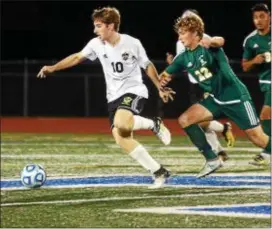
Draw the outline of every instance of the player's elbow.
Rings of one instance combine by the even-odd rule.
[[[224,46],[225,42],[225,39],[222,37],[215,37],[215,40],[219,47],[220,47]]]
[[[76,53],[74,55],[74,59],[76,63],[80,63],[86,59],[81,52]]]
[[[225,42],[225,39],[223,37],[219,37],[219,39],[221,46],[224,46]]]

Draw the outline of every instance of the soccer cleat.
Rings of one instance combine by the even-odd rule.
[[[266,166],[270,164],[269,160],[264,157],[260,154],[256,155],[249,163],[249,164],[257,166]]]
[[[153,176],[154,174],[154,183],[150,186],[147,188],[152,189],[156,189],[162,187],[168,178],[171,176],[170,171],[169,171],[163,167],[161,165],[160,169],[155,172],[154,172]]]
[[[222,133],[222,134],[224,137],[228,147],[233,147],[235,142],[235,138],[232,132],[232,126],[230,122],[226,122],[224,125],[224,129]]]
[[[155,134],[161,141],[164,145],[169,145],[171,141],[171,134],[169,130],[167,128],[163,123],[163,122],[160,117],[155,117],[154,119],[153,117],[154,124],[154,128],[152,130]]]
[[[220,159],[224,162],[228,160],[229,158],[228,154],[224,151],[220,151],[217,155],[222,158]]]
[[[204,166],[200,172],[197,176],[197,178],[201,178],[206,176],[212,173],[213,173],[221,167],[223,166],[223,162],[221,158],[222,157],[217,157],[216,159],[209,161],[206,162]]]

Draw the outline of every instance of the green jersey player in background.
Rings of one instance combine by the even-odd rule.
[[[179,38],[186,48],[184,52],[178,55],[160,76],[162,89],[171,79],[172,75],[182,70],[185,70],[192,75],[199,85],[204,91],[209,93],[209,96],[187,109],[178,119],[180,125],[185,131],[195,145],[203,154],[207,161],[197,177],[203,177],[214,172],[224,164],[221,158],[217,156],[208,143],[203,132],[198,123],[215,119],[219,116],[223,114],[235,122],[246,134],[250,140],[256,145],[270,152],[271,150],[271,137],[264,133],[261,127],[250,95],[245,85],[237,77],[230,66],[227,58],[222,48],[205,48],[199,44],[203,36],[204,30],[204,24],[201,18],[196,15],[189,15],[191,16],[181,17],[176,21],[175,28],[179,36]]]
[[[231,122],[227,122],[223,124],[215,120],[211,121],[203,122],[198,125],[202,128],[204,132],[208,142],[211,146],[214,151],[220,156],[221,156],[223,161],[225,161],[229,158],[226,152],[225,152],[218,139],[217,133],[222,133],[229,147],[233,146],[235,141],[234,136],[232,132]],[[223,37],[216,36],[212,37],[204,33],[201,41],[200,42],[201,45],[207,48],[212,47],[222,47],[225,41]],[[191,105],[197,102],[204,97],[203,92],[201,88],[197,85],[197,81],[189,74],[187,74],[190,84],[191,82],[190,88],[190,92],[192,96],[193,94],[193,99],[191,99]],[[176,44],[176,56],[185,51],[185,47],[179,39]],[[183,12],[182,17],[185,17],[191,14],[195,14],[199,15],[198,11],[194,9],[188,9]],[[174,55],[170,53],[167,53],[166,62],[170,65],[173,61]]]
[[[253,21],[256,29],[245,38],[243,45],[244,48],[242,64],[243,70],[246,72],[255,69],[258,73],[260,88],[264,95],[264,103],[260,114],[260,118],[263,130],[267,135],[271,135],[271,41],[270,18],[270,13],[269,9],[266,4],[256,4],[252,9],[253,17]],[[264,151],[257,155],[256,155],[250,163],[254,165],[267,165],[270,161],[271,151]]]

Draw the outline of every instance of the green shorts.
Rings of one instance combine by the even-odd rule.
[[[265,91],[264,94],[264,105],[272,107],[271,106],[271,91]]]
[[[225,115],[237,124],[238,127],[243,130],[250,129],[255,127],[259,125],[259,119],[252,101],[251,100],[243,101],[239,103],[231,104],[227,104],[221,105],[215,102],[213,98],[210,96],[205,99],[204,99],[198,102],[207,109],[213,114],[213,118],[215,119],[219,117],[219,116],[223,114]]]

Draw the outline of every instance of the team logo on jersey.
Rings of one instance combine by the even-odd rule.
[[[129,56],[129,53],[128,52],[124,52],[122,55],[122,57],[124,61],[128,60]]]
[[[105,58],[108,58],[107,54],[103,54],[104,59]]]
[[[192,62],[189,62],[187,65],[188,68],[192,67],[193,63],[192,65]]]
[[[207,62],[204,60],[203,59],[204,56],[202,55],[200,55],[199,58],[198,58],[202,66],[206,64]]]
[[[131,102],[133,99],[130,97],[124,97],[123,102],[121,104],[129,106]]]
[[[255,43],[253,47],[254,48],[258,48],[259,46],[259,45]]]

